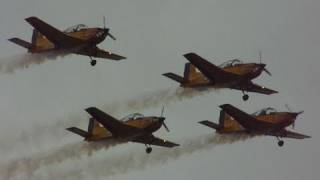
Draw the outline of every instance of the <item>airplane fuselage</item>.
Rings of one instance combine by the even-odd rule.
[[[262,73],[263,69],[261,65],[260,64],[252,63],[248,63],[246,64],[239,64],[232,66],[224,68],[221,69],[225,71],[234,74],[241,76],[240,77],[239,79],[235,79],[231,81],[223,82],[216,82],[212,81],[200,72],[198,72],[192,75],[192,77],[188,80],[187,80],[180,85],[181,87],[190,88],[212,87],[213,88],[227,88],[236,86],[241,85],[241,84],[256,78],[257,77]]]
[[[162,124],[158,119],[157,117],[142,117],[144,118],[137,119],[133,119],[123,122],[124,124],[140,129],[136,132],[132,132],[131,134],[126,134],[122,136],[116,137],[115,137],[105,128],[101,125],[100,124],[100,128],[95,129],[95,131],[89,137],[84,140],[89,141],[99,141],[114,138],[121,140],[128,141],[140,136],[146,135],[147,134],[151,134],[161,128]]]
[[[87,29],[82,29],[78,31],[74,32],[64,33],[69,36],[80,40],[83,41],[83,48],[94,46],[100,43],[105,39],[106,35],[103,29],[99,28],[85,28]],[[29,48],[29,52],[34,53],[40,53],[57,50],[62,49],[64,48],[62,47],[56,47],[55,44],[48,40],[45,36],[40,34],[37,39],[35,46],[30,49]]]
[[[259,130],[249,132],[238,123],[233,117],[229,116],[230,115],[225,116],[224,123],[224,125],[221,125],[221,128],[217,129],[217,132],[222,134],[235,133],[241,133],[260,134],[265,134],[282,130],[288,126],[292,125],[295,121],[298,114],[299,113],[281,112],[271,113],[273,114],[264,115],[254,116],[257,120],[266,122],[274,124],[275,125],[267,129]]]

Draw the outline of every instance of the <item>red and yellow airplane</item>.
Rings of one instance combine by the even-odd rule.
[[[170,132],[164,121],[166,119],[161,115],[160,117],[152,116],[146,117],[141,114],[137,113],[128,116],[120,120],[117,119],[94,107],[90,107],[85,110],[93,117],[90,120],[88,127],[88,132],[85,131],[76,127],[67,128],[67,130],[79,135],[85,138],[85,141],[107,141],[111,138],[112,139],[119,140],[119,142],[132,142],[145,144],[147,153],[151,153],[152,149],[150,145],[161,146],[171,148],[180,145],[175,143],[168,141],[155,137],[152,133],[164,126],[167,131]]]
[[[278,92],[267,88],[253,83],[252,80],[259,76],[263,71],[270,75],[271,75],[269,71],[265,68],[266,64],[258,63],[241,63],[241,61],[237,59],[232,60],[217,66],[209,62],[198,55],[194,53],[188,53],[183,56],[191,63],[186,63],[184,73],[184,78],[178,75],[170,72],[163,75],[180,83],[180,87],[191,88],[207,88],[211,87],[218,88],[227,88],[239,90],[243,91],[243,99],[244,101],[248,100],[249,96],[244,92],[253,92],[265,94],[270,95]],[[260,57],[261,60],[261,54]]]
[[[278,140],[278,144],[280,147],[284,145],[284,141],[279,138],[292,138],[299,139],[310,138],[310,136],[305,135],[290,131],[285,128],[292,125],[293,129],[297,116],[304,111],[298,112],[278,112],[272,108],[266,108],[251,115],[244,112],[229,104],[225,104],[220,106],[221,110],[220,113],[219,124],[214,123],[207,120],[198,122],[199,123],[217,130],[216,131],[217,133],[222,134],[242,133],[256,135],[262,135],[275,136]]]
[[[31,43],[30,43],[18,38],[12,38],[8,40],[23,47],[28,49],[28,52],[33,53],[40,53],[56,51],[67,53],[72,53],[89,56],[91,60],[91,64],[93,67],[96,63],[96,60],[92,59],[92,57],[103,58],[114,60],[120,60],[125,59],[125,57],[103,50],[97,47],[97,44],[101,43],[108,36],[114,40],[116,40],[114,36],[110,34],[109,29],[104,26],[103,28],[89,28],[82,24],[77,25],[69,28],[62,32],[36,17],[31,17],[24,19],[34,27]],[[104,19],[104,24],[105,26],[105,17]]]

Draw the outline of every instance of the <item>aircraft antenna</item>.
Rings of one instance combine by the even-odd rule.
[[[262,63],[262,53],[260,49],[259,51],[259,61],[261,65]]]
[[[106,28],[106,19],[104,15],[103,17],[103,26],[105,30]]]

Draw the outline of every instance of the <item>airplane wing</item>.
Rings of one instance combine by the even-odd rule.
[[[91,56],[93,57],[102,58],[114,60],[120,60],[125,59],[127,58],[113,53],[111,52],[110,52],[97,48],[95,52],[96,52],[96,54]]]
[[[271,89],[265,88],[267,87],[260,86],[251,82],[247,84],[246,84],[240,88],[235,88],[238,89],[243,90],[247,92],[253,92],[262,94],[271,95],[269,94],[279,93],[276,91]]]
[[[183,56],[189,61],[197,68],[208,78],[214,83],[219,82],[227,82],[235,80],[240,78],[241,76],[231,73],[225,71],[211,63],[201,57],[195,53],[188,53]]]
[[[152,135],[150,136],[145,136],[137,138],[131,141],[138,143],[146,144],[151,145],[160,146],[170,148],[177,146],[178,146],[180,145],[166,140],[161,139]]]
[[[84,43],[82,40],[71,37],[65,34],[64,33],[48,24],[36,17],[31,17],[24,19],[42,34],[49,40],[59,47],[64,47],[68,48],[73,47],[80,45]]]
[[[286,135],[284,137],[288,138],[299,139],[311,138],[311,136],[306,135],[294,132],[287,130],[285,130],[284,134]]]
[[[138,131],[140,129],[130,126],[129,126],[119,121],[113,117],[95,107],[91,107],[86,109],[87,112],[100,123],[115,136],[127,136]]]
[[[265,130],[274,127],[274,124],[266,122],[263,122],[258,120],[252,116],[248,114],[229,104],[225,104],[220,106],[223,110],[224,111],[229,115],[236,121],[240,123],[244,128],[250,131],[254,131]]]

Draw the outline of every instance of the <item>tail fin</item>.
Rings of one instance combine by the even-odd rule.
[[[219,123],[221,127],[226,128],[232,128],[239,127],[240,125],[236,120],[224,111],[222,110],[221,109],[220,114]]]
[[[185,65],[184,74],[184,80],[187,81],[191,81],[197,77],[195,76],[201,72],[197,72],[197,70],[195,66],[190,63],[186,63]]]
[[[97,125],[96,121],[92,118],[91,119],[90,117],[88,126],[88,130],[87,132],[83,130],[76,127],[72,127],[65,129],[79,135],[85,138],[87,138],[92,135],[95,130]]]
[[[100,137],[104,137],[111,136],[111,133],[106,129],[97,121],[93,118],[90,118],[89,121],[88,127],[88,131],[83,130],[76,127],[72,127],[65,129],[67,130],[74,133],[79,135],[83,137],[87,140],[89,139],[87,138],[91,138],[96,136]]]
[[[173,80],[178,82],[179,83],[183,83],[184,82],[184,78],[176,74],[172,73],[166,73],[162,75],[165,76]]]
[[[32,45],[35,46],[38,44],[38,41],[41,36],[43,36],[38,30],[34,29],[33,32],[31,42]]]
[[[224,127],[225,123],[225,118],[227,114],[226,115],[225,111],[221,110],[220,113],[219,121],[219,125],[222,127]]]
[[[89,137],[90,135],[91,134],[83,130],[76,127],[71,127],[66,129],[67,130],[74,133],[79,135],[85,138]]]
[[[90,133],[92,135],[97,134],[102,131],[106,131],[106,129],[97,121],[92,117],[89,120],[88,129],[88,133]]]
[[[32,44],[21,39],[17,38],[12,38],[7,40],[9,40],[9,41],[14,43],[25,48],[30,50],[33,46]]]

